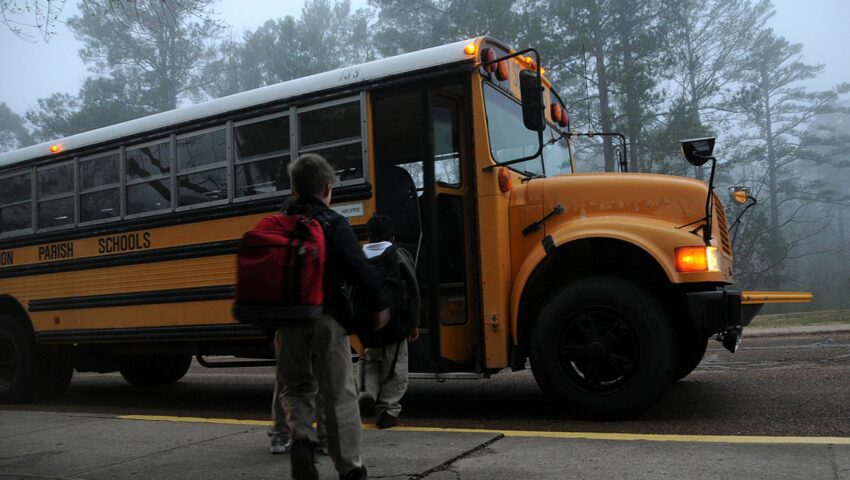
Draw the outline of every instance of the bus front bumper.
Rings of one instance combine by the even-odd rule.
[[[701,336],[707,336],[716,335],[726,348],[734,353],[740,342],[743,327],[748,325],[766,303],[806,303],[812,301],[812,292],[737,291],[717,291],[688,293],[687,298],[690,309],[693,326]]]

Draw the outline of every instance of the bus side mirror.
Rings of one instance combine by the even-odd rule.
[[[681,147],[681,151],[684,156],[691,165],[698,167],[703,165],[712,158],[713,151],[715,143],[715,138],[711,137],[699,138],[683,140],[680,141]]]
[[[529,70],[521,70],[519,75],[522,104],[523,121],[526,128],[533,131],[540,132],[544,131],[544,120],[543,116],[544,110],[542,98],[542,85],[540,77],[534,72]]]

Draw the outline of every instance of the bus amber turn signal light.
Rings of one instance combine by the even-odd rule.
[[[473,43],[466,45],[464,49],[464,52],[469,55],[473,55],[476,53],[477,49],[476,45]]]
[[[62,146],[59,144],[53,144],[55,145],[51,145],[49,149],[51,153],[56,154],[61,152],[62,150]]]
[[[566,128],[569,124],[569,116],[567,110],[559,103],[556,102],[551,104],[550,109],[550,113],[553,121],[563,128]]]
[[[569,126],[570,122],[569,114],[566,108],[562,106],[561,111],[562,109],[561,117],[558,123],[560,127],[565,128]]]
[[[481,50],[480,59],[481,63],[486,63],[484,69],[489,73],[493,72],[497,67],[496,63],[491,63],[497,59],[497,55],[495,51],[491,48],[488,47]]]
[[[500,167],[498,171],[498,179],[499,187],[501,192],[505,193],[509,192],[512,188],[512,180],[509,169],[506,167]]]
[[[506,61],[502,61],[497,64],[497,67],[495,72],[498,80],[503,81],[507,80],[509,76],[508,71],[508,65]]]
[[[709,246],[691,246],[687,247],[679,247],[675,249],[675,258],[676,268],[678,272],[719,272],[718,257],[717,248]]]
[[[562,106],[558,103],[552,103],[550,106],[550,114],[553,122],[560,124],[563,111]]]

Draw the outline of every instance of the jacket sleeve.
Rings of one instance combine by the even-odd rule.
[[[401,267],[402,275],[407,286],[411,294],[411,306],[410,304],[411,325],[418,327],[420,324],[420,309],[421,301],[420,292],[416,275],[415,263],[410,252],[403,248],[398,248],[398,254],[399,262]]]
[[[373,266],[369,264],[351,227],[343,217],[338,217],[334,223],[332,237],[327,246],[327,262],[332,262],[334,266],[342,275],[346,282],[361,287],[364,297],[372,312],[378,312],[388,307],[388,303],[382,291],[382,278],[380,274]],[[361,318],[356,321],[363,321]]]

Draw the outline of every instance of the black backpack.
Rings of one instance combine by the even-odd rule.
[[[389,301],[390,315],[390,320],[386,326],[377,331],[373,331],[366,326],[356,328],[356,332],[362,344],[368,348],[389,346],[399,343],[408,337],[414,325],[418,324],[419,306],[418,286],[416,282],[412,261],[405,260],[402,256],[409,256],[406,251],[400,250],[396,245],[392,245],[379,255],[369,259],[369,263],[377,268],[383,275],[382,289],[385,296]],[[359,288],[355,287],[352,292],[353,311],[358,325],[369,324],[364,320],[373,314],[373,308],[367,304]]]

